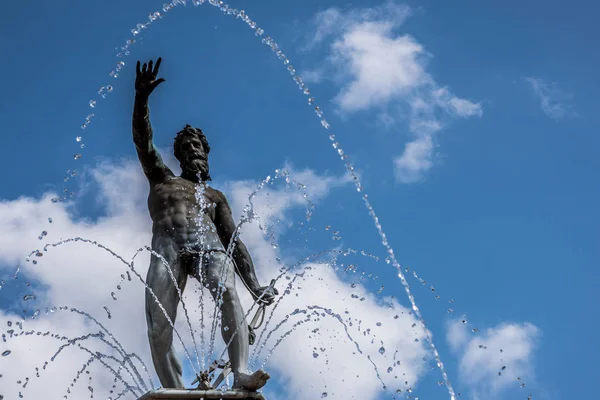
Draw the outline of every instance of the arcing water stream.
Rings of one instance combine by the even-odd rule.
[[[47,309],[46,314],[66,310],[82,315],[100,327],[101,331],[73,338],[51,334],[54,338],[68,343],[61,345],[50,361],[54,360],[67,346],[77,346],[91,356],[72,382],[71,388],[94,361],[98,361],[114,375],[116,381],[123,382],[124,390],[112,398],[115,386],[110,391],[111,399],[116,399],[128,393],[138,396],[150,388],[154,388],[149,372],[139,356],[127,352],[108,330],[92,316],[75,308],[63,307]],[[326,250],[282,269],[274,284],[284,276],[291,279],[285,291],[273,306],[255,345],[251,359],[254,366],[273,334],[294,316],[304,314],[306,319],[295,322],[292,327],[277,339],[262,364],[266,362],[279,344],[299,326],[327,316],[338,320],[348,339],[354,343],[358,352],[363,355],[360,345],[352,338],[349,330],[352,325],[352,317],[345,319],[334,310],[318,305],[307,305],[306,309],[299,309],[287,315],[267,333],[268,328],[278,306],[285,297],[290,294],[294,283],[314,267],[306,264],[301,272],[294,272],[309,259],[318,259],[328,252],[343,256],[360,253],[354,250]],[[182,347],[191,369],[196,374],[204,370],[214,357],[215,333],[218,327],[219,305],[222,294],[219,290],[213,314],[207,349],[205,337],[205,307],[203,289],[199,289],[200,327],[200,351],[197,345],[189,311],[169,265],[148,247],[139,249],[129,263],[110,249],[94,241],[80,238],[73,238],[45,246],[43,250],[74,242],[85,242],[107,251],[127,266],[130,272],[137,276],[159,305],[158,300],[134,266],[134,259],[141,251],[149,251],[161,259],[178,291],[184,312],[184,317],[190,334],[196,365],[184,340],[162,306],[162,310],[172,327]],[[442,376],[443,382],[451,399],[456,400],[456,395],[407,280],[371,203],[351,162],[333,133],[328,134],[329,139],[335,152],[340,158],[353,181],[377,230],[387,254],[386,263],[393,265],[411,305],[411,311],[416,317]],[[284,65],[319,120],[321,127],[330,132],[331,127],[309,89],[286,56],[272,37],[264,35],[264,30],[242,10],[233,9],[222,1],[208,0],[209,4],[224,13],[242,21],[267,45]],[[164,5],[162,12],[152,12],[147,23],[137,25],[132,31],[133,38],[127,40],[117,55],[118,61],[115,69],[109,75],[116,79],[125,65],[124,58],[128,56],[137,36],[145,29],[162,18],[175,7],[187,4],[187,0],[174,0]],[[274,179],[267,177],[249,197],[249,204],[244,210],[245,214],[237,225],[235,236],[239,235],[241,226],[259,218],[254,209],[253,199],[267,184],[271,184],[275,179],[283,178],[287,184],[301,191],[306,199],[305,186],[290,179],[285,170],[278,170]],[[79,343],[98,338],[119,356],[91,351]],[[32,335],[45,336],[50,334],[22,330],[27,318],[23,317],[16,325],[20,327],[21,333],[10,329],[3,336],[3,340]],[[383,388],[387,388],[376,364],[368,353],[366,356]],[[112,85],[105,85],[98,90],[99,100],[106,98],[113,90]],[[199,185],[197,200],[202,207],[209,207],[202,192],[203,186]],[[95,115],[91,112],[86,117],[81,129],[87,129]],[[307,221],[315,206],[307,199]],[[65,188],[63,197],[53,199],[54,202],[66,200],[69,190]],[[229,256],[233,253],[235,240],[231,240],[227,252]],[[68,180],[78,173],[74,170],[69,170],[64,180]],[[76,136],[76,142],[83,148],[83,136]],[[204,4],[205,0],[192,0],[193,5],[198,6]],[[29,255],[28,260],[43,253],[36,250]],[[370,329],[361,330],[359,321],[358,332],[368,336]],[[412,275],[421,283],[426,282],[413,271]],[[259,299],[247,311],[246,318],[250,315]],[[108,360],[118,363],[116,370],[109,364]],[[82,158],[82,153],[76,153],[73,159],[78,160]],[[218,360],[224,355],[230,343],[227,343]],[[97,100],[90,100],[90,107],[95,108]],[[265,234],[269,235],[266,225],[260,225]],[[38,309],[30,319],[34,319],[41,314]],[[396,364],[395,355],[393,365],[387,369],[389,374]],[[330,261],[327,266],[337,268],[336,263]],[[134,361],[146,372],[141,374]],[[110,310],[105,306],[108,318],[112,317]],[[382,342],[380,353],[384,353],[385,349]],[[2,356],[7,356],[11,353],[7,349]],[[409,387],[404,392],[409,393],[413,390]],[[89,389],[93,396],[93,387],[89,385]],[[274,235],[269,236],[274,245]],[[234,335],[240,327],[234,327]],[[24,390],[30,378],[26,378]],[[42,368],[47,369],[47,361]],[[142,375],[146,375],[148,380],[143,379]],[[395,393],[404,393],[399,389]],[[2,281],[0,288],[6,283]]]
[[[91,356],[74,378],[72,387],[79,379],[84,370],[89,372],[89,366],[96,362],[108,369],[117,381],[125,387],[118,397],[130,393],[137,396],[150,387],[154,387],[147,368],[136,354],[126,352],[121,344],[110,331],[91,315],[75,307],[48,308],[46,314],[51,314],[55,311],[69,311],[83,316],[101,328],[100,332],[92,332],[75,338],[61,337],[67,344],[61,345],[48,362],[52,363],[66,348],[75,346]],[[256,361],[267,344],[272,344],[262,365],[266,362],[274,351],[298,326],[308,323],[316,323],[327,314],[341,323],[340,327],[346,331],[346,337],[354,343],[359,353],[364,354],[360,346],[352,337],[348,330],[352,323],[352,315],[348,315],[346,321],[332,310],[318,305],[308,305],[308,314],[312,319],[301,323],[297,322],[278,338],[274,337],[274,344],[269,341],[272,335],[295,315],[301,315],[302,311],[293,312],[281,321],[264,337],[270,322],[278,305],[292,293],[293,285],[298,279],[304,279],[307,273],[315,268],[314,261],[328,255],[343,256],[362,255],[376,261],[380,259],[364,252],[349,250],[327,250],[314,255],[310,255],[287,267],[283,267],[275,281],[292,274],[288,287],[277,301],[277,305],[272,309],[266,324],[260,334],[253,356]],[[105,251],[127,266],[128,270],[125,274],[121,274],[121,279],[117,287],[121,291],[121,285],[135,276],[158,301],[135,267],[134,261],[141,252],[148,251],[159,257],[149,247],[139,248],[129,262],[112,250],[98,242],[77,237],[46,245],[41,251],[35,250],[29,257],[38,258],[56,247],[77,243],[85,243]],[[170,320],[176,336],[182,347],[191,369],[197,373],[192,353],[196,356],[199,365],[214,358],[212,350],[206,353],[203,347],[199,353],[193,338],[194,329],[187,309],[185,300],[182,295],[185,322],[192,339],[186,343],[179,331]],[[274,179],[266,178],[249,197],[249,204],[235,232],[239,232],[243,225],[258,217],[252,200],[267,184],[271,184],[278,179],[285,180],[286,188],[302,190],[304,199],[304,185],[291,179],[285,170],[279,170]],[[37,311],[30,317],[23,317],[15,323],[22,330],[22,334],[11,329],[5,339],[9,342],[22,335],[29,336],[36,333],[23,330],[29,319],[37,319],[41,313]],[[82,341],[98,340],[109,347],[108,352],[95,352],[82,345]],[[372,365],[383,387],[387,386],[381,378],[376,364],[367,354],[365,357]],[[335,261],[330,260],[322,263],[323,268],[338,268]],[[307,219],[309,219],[314,206],[307,198],[308,207]],[[213,333],[217,324],[218,310],[216,307],[213,319]],[[345,273],[356,273],[358,268],[349,265]],[[209,350],[215,345],[214,333],[209,340]],[[110,320],[111,312],[108,307],[103,306]],[[175,278],[171,270],[170,277],[175,285]],[[46,361],[43,366],[44,371],[50,364]],[[358,333],[367,334],[365,330],[358,329]],[[26,390],[21,390],[21,396],[26,396]],[[253,311],[251,307],[247,312],[246,317]],[[170,270],[170,266],[164,262],[165,268]],[[89,384],[90,392],[93,392],[93,385]],[[189,348],[190,342],[194,348],[192,352]],[[226,346],[221,353],[221,358],[226,350]],[[67,397],[72,389],[67,388]],[[260,226],[265,230],[267,223]],[[143,369],[146,373],[140,373],[139,368]],[[114,292],[110,296],[116,300]],[[33,299],[29,298],[23,300],[29,302]],[[51,336],[59,339],[59,334]],[[321,309],[323,316],[316,311]],[[231,246],[227,252],[234,251]],[[163,308],[163,314],[169,319]],[[25,377],[25,382],[29,382],[29,378]],[[312,260],[312,265],[305,262]],[[148,380],[141,377],[147,375]]]

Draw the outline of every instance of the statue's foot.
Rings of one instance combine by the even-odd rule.
[[[270,376],[269,374],[261,369],[251,374],[241,373],[235,374],[234,378],[234,382],[233,389],[240,389],[250,391],[255,391],[263,387],[266,383]]]

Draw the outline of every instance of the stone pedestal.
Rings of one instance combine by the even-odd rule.
[[[264,396],[260,393],[256,392],[252,392],[232,390],[224,392],[220,390],[206,390],[184,389],[159,389],[148,392],[137,400],[158,400],[162,399],[185,400],[213,400],[213,399],[217,400],[221,399],[226,400],[230,399],[245,400],[265,400]]]

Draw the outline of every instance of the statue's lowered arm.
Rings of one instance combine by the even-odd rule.
[[[252,259],[244,243],[238,238],[237,238],[232,256],[236,265],[236,269],[238,274],[252,294],[255,299],[263,295],[261,302],[267,304],[271,304],[278,292],[274,287],[260,285],[256,276],[255,269]],[[225,197],[221,192],[218,192],[220,200],[216,209],[216,226],[221,240],[224,246],[228,248],[236,228],[232,215],[231,210]]]

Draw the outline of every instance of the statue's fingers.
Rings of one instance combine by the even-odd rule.
[[[154,72],[153,70],[154,75],[157,75],[159,71],[160,66],[162,61],[162,59],[160,56],[157,60],[156,65],[155,63]]]
[[[148,72],[152,73],[153,71],[153,62],[151,59],[148,64]]]
[[[145,62],[142,67],[142,71],[140,72],[145,73],[146,73],[147,68],[147,64]]]
[[[163,78],[161,78],[157,80],[152,83],[152,90],[154,89],[163,82],[166,80]]]
[[[136,74],[139,75],[141,71],[140,70],[140,61],[137,61],[136,70]]]

